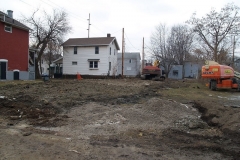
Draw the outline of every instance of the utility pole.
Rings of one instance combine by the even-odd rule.
[[[235,46],[236,42],[235,41],[235,35],[233,38],[233,52],[232,63],[233,63],[232,66],[234,70],[234,60]]]
[[[125,44],[124,39],[124,29],[123,27],[122,34],[122,79],[124,76],[124,49],[125,51],[124,46],[124,42]]]
[[[91,26],[90,21],[90,12],[89,14],[89,19],[87,19],[88,21],[88,30],[87,28],[88,32],[88,37],[89,39],[90,29],[90,24]]]
[[[144,63],[144,38],[143,36],[143,40],[142,53],[142,71],[143,73]]]

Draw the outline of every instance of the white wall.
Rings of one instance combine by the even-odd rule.
[[[109,67],[109,62],[111,62],[111,70],[110,75],[112,75],[113,71],[113,67],[116,62],[117,64],[117,49],[115,52],[115,56],[114,53],[115,45],[111,43],[109,46],[99,46],[99,54],[95,54],[95,46],[89,47],[78,47],[77,52],[77,54],[74,54],[74,47],[64,47],[63,54],[63,74],[75,75],[78,71],[81,75],[107,75]],[[90,69],[89,67],[89,63],[88,59],[99,59],[98,65],[98,69]],[[73,61],[77,62],[77,65],[72,65]],[[112,50],[111,55],[110,54],[110,46]]]
[[[49,74],[49,69],[48,71],[49,66],[45,60],[41,60],[42,74]],[[41,73],[40,68],[39,69],[39,73]],[[39,66],[40,66],[40,65],[39,64]]]
[[[115,46],[114,42],[112,43],[107,47],[108,49],[108,64],[109,64],[110,61],[111,63],[111,68],[110,73],[111,77],[112,75],[116,75],[118,74],[118,70],[117,55],[118,52]],[[111,56],[110,53],[110,46],[111,48]],[[114,52],[114,48],[115,50],[115,55]],[[109,65],[108,65],[108,69],[109,69]]]

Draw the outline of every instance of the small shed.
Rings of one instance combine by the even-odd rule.
[[[183,65],[173,65],[172,64],[171,69],[168,75],[168,78],[173,79],[182,79],[183,77]]]
[[[124,55],[124,62],[123,69],[124,67],[123,74],[125,76],[131,77],[135,77],[139,75],[140,75],[141,60],[140,56],[140,52],[125,52]],[[122,53],[118,53],[118,74],[122,74]]]
[[[184,64],[184,78],[193,78],[195,79],[199,77],[200,71],[203,64],[203,62],[186,61],[185,61]]]

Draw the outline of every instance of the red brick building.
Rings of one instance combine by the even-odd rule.
[[[13,18],[13,12],[10,10],[8,10],[8,14],[6,14],[0,11],[0,80],[3,79],[14,79],[14,71],[18,71],[20,79],[28,79],[29,77],[28,73],[29,71],[29,32],[30,28],[29,28],[23,24],[14,19]]]

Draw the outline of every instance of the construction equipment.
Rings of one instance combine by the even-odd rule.
[[[164,77],[161,73],[161,71],[159,67],[160,63],[157,59],[153,64],[149,63],[148,62],[144,68],[143,68],[141,76],[141,79],[145,80],[148,79],[157,80],[161,80],[161,81],[165,80],[165,75]]]
[[[216,62],[212,61],[206,61],[204,66],[202,66],[202,78],[206,78],[210,79],[210,82],[206,85],[208,85],[210,89],[214,91],[218,89],[237,89],[237,91],[240,91],[240,73],[235,71],[234,70],[232,67],[225,65],[221,65]]]

